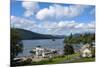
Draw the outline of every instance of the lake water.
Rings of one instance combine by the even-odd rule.
[[[41,46],[41,47],[45,48],[58,49],[62,51],[60,52],[63,52],[64,42],[63,44],[64,39],[55,39],[55,41],[54,41],[51,39],[42,39],[40,40],[24,40],[22,41],[24,46],[24,49],[22,54],[21,52],[18,56],[18,57],[23,56],[30,56],[31,55],[30,52],[31,51],[33,47]]]

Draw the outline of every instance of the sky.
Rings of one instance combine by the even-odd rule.
[[[44,34],[61,35],[68,35],[72,33],[78,33],[91,32],[95,32],[95,6],[93,5],[89,5],[73,4],[68,4],[52,3],[41,2],[27,1],[11,1],[10,10],[12,11],[10,11],[11,27],[13,27],[29,30],[35,32]]]

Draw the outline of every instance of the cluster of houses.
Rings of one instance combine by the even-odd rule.
[[[34,47],[36,48],[33,48],[31,52],[32,52],[33,56],[38,57],[44,57],[42,58],[50,57],[48,58],[55,56],[53,55],[58,55],[60,53],[58,51],[60,50],[54,49],[44,48],[38,47]]]
[[[13,59],[18,62],[19,61],[25,61],[30,58],[32,61],[40,61],[45,59],[52,58],[58,55],[59,55],[59,50],[55,49],[45,48],[39,47],[35,47],[30,51],[32,55],[32,56],[23,57],[15,58]]]
[[[46,57],[49,58],[47,57],[52,57],[56,55],[60,55],[59,50],[55,49],[44,48],[38,47],[36,47],[32,49],[32,52],[33,56],[37,57],[41,57],[40,56],[44,58]],[[94,48],[95,50],[95,46],[93,44],[91,47],[91,45],[87,43],[88,44],[84,44],[79,50],[80,56],[83,57],[92,57],[93,56],[92,51]]]
[[[37,61],[40,57],[43,58],[53,58],[51,57],[62,55],[59,53],[60,51],[56,49],[43,48],[39,47],[34,47],[31,52],[32,54],[32,58],[38,58]],[[94,49],[95,51],[95,46],[93,44],[92,46],[89,44],[85,44],[80,48],[79,52],[81,57],[92,57],[93,55],[92,49],[93,50]],[[28,58],[24,58],[24,60],[26,59]],[[17,60],[19,59],[18,57]],[[16,61],[16,58],[15,59]]]

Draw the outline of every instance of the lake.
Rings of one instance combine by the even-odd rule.
[[[30,52],[31,51],[33,47],[41,46],[41,47],[45,48],[58,49],[62,51],[60,52],[63,52],[64,42],[63,44],[64,39],[55,39],[55,41],[54,41],[51,39],[41,39],[39,40],[22,40],[24,48],[23,53],[21,53],[17,56],[19,57],[24,56],[30,56],[31,55]]]

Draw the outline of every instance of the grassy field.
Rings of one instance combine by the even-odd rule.
[[[81,58],[77,60],[74,60],[68,63],[72,63],[83,62],[95,62],[95,58]]]
[[[65,56],[57,56],[53,58],[49,58],[49,59],[36,62],[32,62],[27,64],[26,62],[22,65],[39,65],[52,64],[58,64],[67,63],[71,63],[84,62],[91,62],[95,61],[95,58],[81,58],[79,53],[74,54]]]
[[[95,61],[95,58],[80,58],[78,53],[74,54],[66,56],[58,56],[51,59],[39,61],[40,62],[32,62],[32,65],[37,65],[50,64],[56,64],[60,63],[58,64],[63,63],[70,63],[83,62],[91,62]]]

